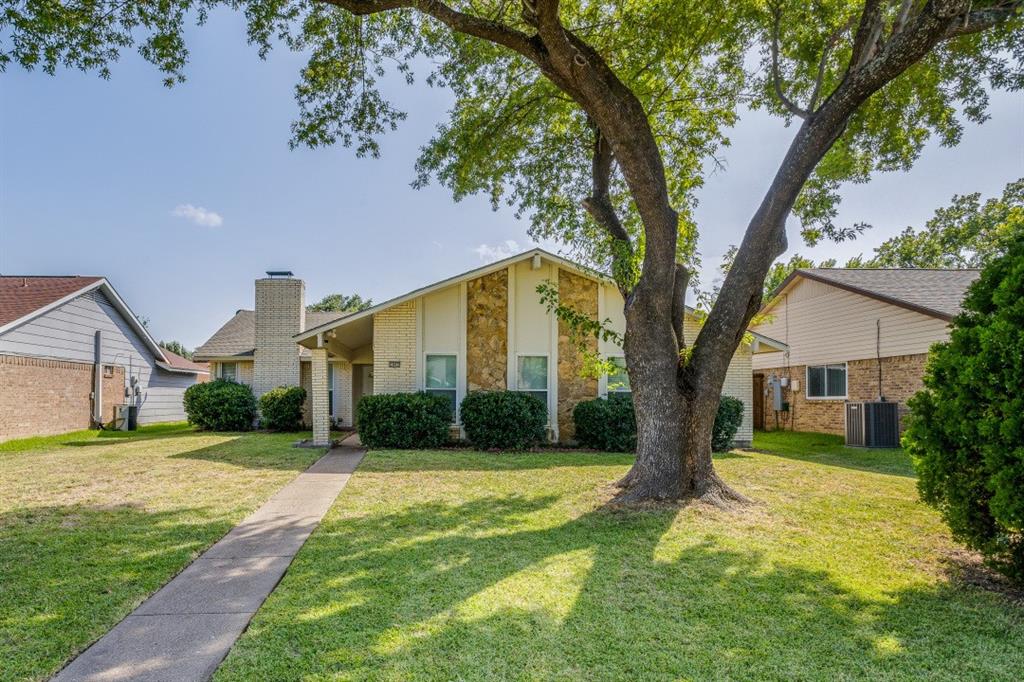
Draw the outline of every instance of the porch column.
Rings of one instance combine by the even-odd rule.
[[[330,419],[329,408],[327,349],[322,347],[311,349],[311,396],[313,435],[313,444],[319,446],[328,446],[330,442]]]

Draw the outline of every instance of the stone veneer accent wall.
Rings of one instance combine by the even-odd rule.
[[[374,393],[379,394],[416,391],[416,301],[408,301],[375,314],[373,321],[374,357]]]
[[[598,383],[596,379],[582,377],[583,358],[576,345],[570,338],[570,328],[565,322],[558,320],[558,403],[557,407],[559,432],[559,439],[565,442],[571,441],[574,437],[573,409],[580,401],[596,397],[598,393]],[[597,303],[598,295],[598,283],[560,268],[558,279],[559,299],[562,304],[567,305],[595,319],[598,315]],[[598,339],[591,337],[585,340],[589,350],[596,353]]]
[[[90,428],[92,411],[91,398],[94,364],[22,356],[0,355],[0,426],[0,441],[21,437],[58,434]],[[108,422],[114,419],[115,405],[121,405],[124,399],[125,371],[121,365],[113,365],[113,377],[103,376],[103,421]]]
[[[780,412],[778,425],[780,429],[845,435],[845,400],[806,399],[806,365],[795,365],[790,367],[756,370],[765,376],[765,385],[772,374],[799,380],[801,389],[795,393],[788,388],[783,388],[783,400],[790,402],[790,413]],[[928,354],[882,357],[882,390],[887,400],[900,402],[900,431],[905,429],[908,410],[906,400],[923,387],[923,376]],[[847,392],[849,401],[874,400],[878,398],[878,363],[876,359],[864,359],[847,362]],[[776,419],[770,395],[765,397],[765,429],[776,430]]]
[[[506,268],[467,282],[467,326],[466,343],[467,365],[467,391],[482,390],[503,390],[507,388],[508,300],[508,273]]]

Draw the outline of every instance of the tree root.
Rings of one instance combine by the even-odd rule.
[[[711,479],[704,484],[701,489],[695,492],[694,497],[701,502],[726,510],[736,510],[754,504],[753,500],[729,486],[716,475],[712,475]]]
[[[714,474],[698,488],[692,488],[685,491],[680,488],[662,485],[654,486],[647,482],[637,481],[637,476],[629,474],[613,484],[620,491],[610,500],[613,505],[625,507],[641,507],[659,503],[672,502],[677,503],[700,502],[724,510],[738,510],[756,503],[753,500],[732,488]]]

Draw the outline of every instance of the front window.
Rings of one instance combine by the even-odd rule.
[[[237,367],[236,363],[220,363],[220,379],[228,381],[237,381]]]
[[[548,398],[548,358],[544,356],[520,356],[518,360],[517,389],[521,392],[529,393],[535,396],[547,406]]]
[[[810,366],[807,369],[807,389],[806,394],[808,398],[845,398],[847,394],[847,369],[845,364],[832,365]]]
[[[631,393],[631,387],[624,357],[611,357],[610,362],[616,367],[616,371],[608,374],[607,383],[608,392],[627,393]]]
[[[426,364],[425,389],[428,393],[445,396],[450,401],[452,418],[455,422],[457,395],[456,390],[457,366],[457,359],[455,355],[426,355]]]

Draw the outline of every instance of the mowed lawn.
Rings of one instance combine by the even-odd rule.
[[[289,446],[297,435],[201,434],[179,424],[154,426],[132,433],[86,432],[0,444],[0,680],[44,679],[100,636],[322,453]]]
[[[1024,667],[1024,610],[1004,597],[950,580],[947,561],[956,548],[935,512],[918,502],[911,466],[902,452],[847,451],[832,437],[799,435],[762,438],[755,445],[781,453],[737,452],[717,459],[719,473],[760,504],[737,513],[697,506],[626,511],[609,506],[607,484],[626,471],[630,457],[579,452],[502,455],[467,452],[372,451],[215,676],[215,680],[413,680],[948,679],[1019,680]]]

